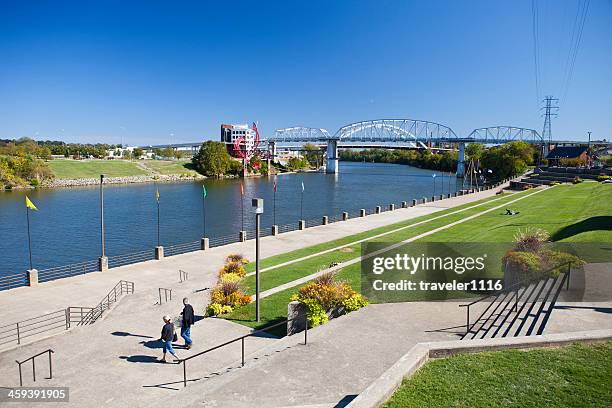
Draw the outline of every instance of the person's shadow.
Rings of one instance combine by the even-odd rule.
[[[160,359],[154,356],[142,355],[135,355],[131,356],[121,356],[118,358],[134,363],[161,363]]]

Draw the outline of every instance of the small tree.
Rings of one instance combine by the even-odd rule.
[[[196,170],[202,174],[209,176],[213,176],[218,177],[227,173],[231,165],[231,158],[224,143],[213,141],[205,141],[202,145],[198,153],[193,157],[192,162]]]
[[[144,152],[142,148],[136,147],[135,149],[134,147],[133,154],[132,152],[134,158],[137,159],[138,159],[142,156]]]

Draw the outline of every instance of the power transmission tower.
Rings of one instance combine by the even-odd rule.
[[[543,128],[542,137],[544,141],[548,141],[549,146],[550,145],[552,138],[551,121],[551,117],[555,117],[558,116],[557,110],[559,109],[558,104],[559,99],[551,96],[546,96],[543,102],[546,105],[540,109],[545,109],[544,118],[544,124]]]

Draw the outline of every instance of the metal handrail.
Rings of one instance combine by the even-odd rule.
[[[189,280],[189,274],[188,272],[183,270],[179,270],[179,280],[181,283],[185,281]]]
[[[241,366],[243,367],[245,363],[245,354],[244,341],[247,337],[251,337],[255,335],[276,327],[286,324],[292,321],[298,320],[298,318],[294,318],[292,319],[287,319],[269,326],[264,327],[264,328],[252,331],[245,335],[233,339],[190,356],[179,360],[177,364],[183,364],[183,378],[184,388],[187,384],[186,361],[187,361],[223,347],[241,340]],[[304,337],[304,345],[307,345],[307,338],[308,324],[307,315],[304,315],[305,324]]]
[[[162,305],[162,291],[164,291],[164,298],[167,304],[168,300],[172,301],[172,289],[166,288],[158,288],[159,298],[159,304]]]
[[[36,377],[35,358],[43,354],[48,353],[49,359],[49,379],[52,379],[52,362],[51,353],[55,353],[52,349],[48,349],[35,355],[25,360],[21,361],[15,360],[19,368],[19,373],[20,387],[24,386],[23,385],[22,371],[21,368],[22,364],[30,360],[32,361],[33,382],[36,382]]]
[[[111,304],[116,302],[118,295],[129,294],[134,292],[134,283],[130,281],[120,280],[108,293],[100,302],[97,306],[93,307],[91,311],[84,315],[83,318],[79,321],[78,325],[82,325],[94,323],[102,315],[105,310],[109,309]],[[113,300],[111,303],[111,294],[113,296]]]
[[[493,292],[470,303],[457,305],[460,307],[466,307],[466,335],[471,330],[470,321],[470,307],[475,304],[492,297],[496,297],[491,303],[480,315],[475,321],[474,324],[476,324],[488,311],[494,302],[498,299],[500,295],[513,291],[517,292],[521,288],[528,283],[532,283],[534,279],[525,279],[506,288]],[[571,267],[572,261],[563,263],[543,271],[542,274],[543,274],[568,265],[568,276],[571,272]],[[515,300],[518,300],[518,293],[515,293]],[[567,285],[567,289],[569,289],[569,279],[568,277]]]

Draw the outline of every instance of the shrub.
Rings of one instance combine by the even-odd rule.
[[[241,254],[229,254],[226,259],[226,263],[240,263],[244,265],[248,264],[249,262],[250,261]]]
[[[554,181],[549,184],[551,186],[556,186],[561,184],[561,183],[557,181]]]
[[[583,181],[580,177],[576,176],[572,181],[573,184],[578,184],[582,182]]]
[[[230,306],[226,305],[222,305],[218,303],[212,303],[207,306],[207,307],[205,315],[208,316],[216,316],[224,314],[228,314],[232,312],[233,310],[234,309]]]
[[[519,230],[514,237],[516,244],[516,251],[534,252],[538,252],[542,248],[543,244],[549,240],[550,236],[547,231],[540,229],[531,229],[529,228],[524,231]]]
[[[235,273],[225,273],[220,276],[219,281],[223,283],[228,282],[240,282],[242,278],[237,274]]]
[[[224,266],[219,272],[219,277],[223,276],[225,274],[233,274],[237,275],[242,278],[246,275],[246,271],[242,263],[240,262],[229,262],[224,265]]]
[[[504,265],[511,270],[518,272],[519,276],[519,280],[523,280],[531,278],[537,279],[542,268],[541,269],[542,262],[540,257],[536,254],[532,252],[518,251],[510,251],[501,259]]]
[[[610,179],[612,177],[605,175],[602,174],[597,177],[597,181],[605,181]]]
[[[291,300],[302,302],[306,307],[307,317],[310,325],[314,326],[328,322],[330,313],[349,313],[367,305],[368,301],[361,295],[353,290],[349,284],[345,282],[335,281],[335,276],[333,272],[328,272],[318,277],[299,289],[297,294],[292,295]]]

